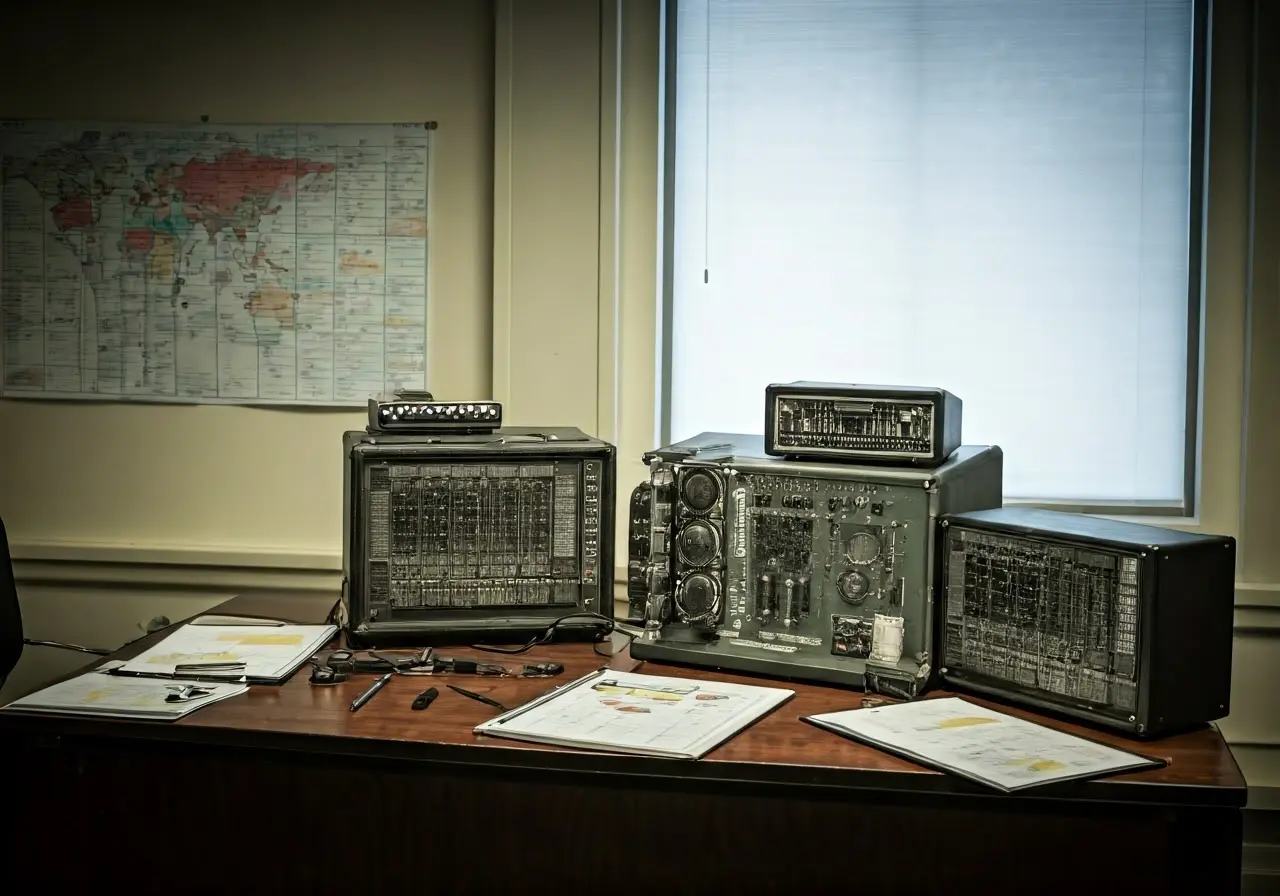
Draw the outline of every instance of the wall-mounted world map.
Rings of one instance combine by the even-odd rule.
[[[22,121],[0,123],[0,395],[16,397],[278,404],[361,405],[370,396],[397,389],[425,389],[428,249],[428,195],[432,130],[425,124],[365,125],[156,125]]]

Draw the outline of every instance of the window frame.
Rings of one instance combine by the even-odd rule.
[[[1208,237],[1209,177],[1210,64],[1213,0],[1192,0],[1191,95],[1189,170],[1187,321],[1183,495],[1181,501],[1087,501],[1076,499],[1010,499],[1006,503],[1069,512],[1112,516],[1173,518],[1186,522],[1198,517],[1201,458],[1199,449],[1202,430],[1204,355],[1202,340],[1206,314],[1205,256]],[[674,292],[675,204],[676,164],[676,105],[678,81],[678,26],[679,0],[661,0],[659,83],[660,170],[660,265],[658,322],[656,420],[660,445],[671,442],[672,364]]]

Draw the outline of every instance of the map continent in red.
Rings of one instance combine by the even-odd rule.
[[[288,199],[299,179],[311,174],[332,172],[335,167],[332,163],[311,162],[297,159],[262,157],[243,149],[233,149],[211,161],[193,160],[186,164],[173,184],[184,193],[185,203],[209,215],[229,218],[246,199],[269,197],[278,193]]]
[[[93,221],[93,199],[85,194],[67,198],[54,205],[51,211],[52,216],[57,227],[62,231],[77,229],[86,229],[90,227]]]

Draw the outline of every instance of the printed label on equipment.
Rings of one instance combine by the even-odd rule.
[[[729,629],[722,628],[716,631],[717,637],[739,638],[741,632]]]
[[[741,638],[727,642],[735,646],[739,646],[784,653],[795,653],[798,649],[797,647],[771,643],[764,643],[756,641],[744,640],[740,639]]]
[[[819,647],[823,646],[824,642],[821,638],[797,635],[783,632],[760,632],[759,636],[762,640],[769,641],[777,641],[794,644],[808,646],[815,646]]]
[[[747,527],[746,500],[746,489],[738,488],[733,493],[733,501],[735,517],[731,531],[733,555],[738,558],[746,557],[746,537]]]

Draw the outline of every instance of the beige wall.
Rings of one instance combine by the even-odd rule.
[[[156,66],[120,67],[103,40],[60,49],[58,75],[21,46],[23,27],[0,34],[0,72],[2,116],[244,120],[438,120],[431,286],[430,386],[440,395],[485,395],[505,401],[512,422],[575,424],[620,446],[619,497],[644,476],[640,453],[653,446],[658,185],[658,0],[498,0],[494,2],[400,3],[353,20],[340,14],[350,6],[267,4],[250,34],[237,22],[190,13],[207,41],[256,64],[241,86],[218,70],[187,67],[185,80],[155,81]],[[136,626],[157,613],[181,617],[248,587],[335,588],[340,560],[338,435],[360,415],[205,407],[71,406],[10,402],[0,403],[0,507],[15,543],[23,606],[31,636],[113,644],[137,634]],[[1275,361],[1246,360],[1250,116],[1243,3],[1220,2],[1216,39],[1206,307],[1201,513],[1191,526],[1236,535],[1242,545],[1233,714],[1223,725],[1252,781],[1280,784],[1280,715],[1269,683],[1280,675],[1280,529],[1272,433],[1277,389]],[[64,654],[29,648],[6,694],[25,688],[75,662]],[[1276,345],[1280,324],[1255,310],[1251,338],[1256,345]],[[167,27],[181,29],[182,10],[171,10]]]
[[[395,14],[351,16],[349,3],[260,3],[248,28],[240,16],[211,15],[197,5],[165,10],[164,32],[197,34],[213,55],[207,65],[194,58],[177,65],[149,54],[148,39],[108,4],[83,5],[77,29],[57,28],[65,9],[53,3],[22,15],[21,27],[0,30],[0,113],[7,117],[197,121],[202,114],[217,122],[330,121],[438,121],[432,202],[429,382],[444,395],[486,395],[491,387],[492,103],[494,74],[492,9],[488,3],[436,2],[385,4]],[[336,570],[340,536],[340,432],[362,426],[362,414],[284,411],[218,406],[188,407],[7,401],[1,405],[0,513],[26,556],[43,546],[112,548],[131,560],[138,549],[237,552],[245,557],[286,555]],[[60,35],[55,65],[41,35]]]

